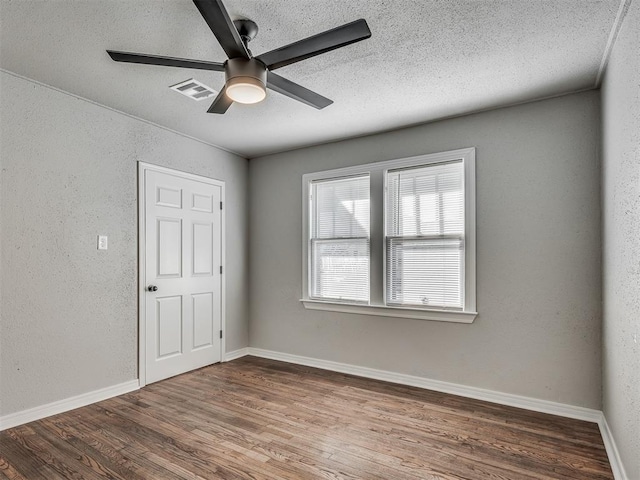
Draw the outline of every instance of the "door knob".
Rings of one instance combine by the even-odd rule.
[[[158,290],[158,287],[154,285],[149,285],[147,289],[150,292],[154,292]]]

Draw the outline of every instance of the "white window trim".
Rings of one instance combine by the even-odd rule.
[[[301,301],[306,309],[372,315],[462,323],[472,323],[477,315],[476,308],[476,231],[475,180],[475,147],[392,160],[305,174],[302,178],[302,294]],[[384,244],[386,185],[386,174],[388,170],[443,162],[461,159],[464,163],[465,201],[465,305],[462,311],[455,311],[389,306],[385,305],[386,255]],[[371,224],[370,228],[371,248],[370,277],[370,303],[366,305],[351,303],[309,299],[310,263],[308,243],[309,235],[309,186],[312,181],[356,175],[369,173],[371,185]]]

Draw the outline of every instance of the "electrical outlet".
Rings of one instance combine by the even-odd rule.
[[[100,235],[99,237],[98,235],[98,250],[107,250],[108,246],[108,238],[109,237]]]

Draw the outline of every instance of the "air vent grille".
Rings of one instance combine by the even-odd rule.
[[[200,101],[217,95],[218,92],[195,79],[190,79],[185,81],[184,81],[170,87],[171,89],[196,101]]]

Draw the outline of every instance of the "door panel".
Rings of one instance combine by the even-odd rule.
[[[192,248],[193,254],[193,270],[192,274],[195,276],[211,276],[213,273],[212,256],[213,244],[213,227],[212,223],[193,223],[193,244]]]
[[[157,218],[157,239],[158,277],[180,277],[182,272],[182,221],[178,218]]]
[[[192,197],[192,210],[210,213],[213,212],[213,197],[208,195],[198,194],[194,193]]]
[[[221,342],[219,333],[222,322],[222,285],[221,281],[222,251],[221,209],[217,208],[221,201],[222,189],[220,185],[200,181],[150,169],[144,169],[145,286],[157,286],[157,291],[145,290],[145,318],[144,359],[146,384],[221,361]]]
[[[174,296],[172,297],[156,298],[157,338],[158,341],[156,359],[161,359],[170,356],[182,353],[182,296]]]
[[[160,206],[164,206],[176,208],[182,208],[182,190],[165,186],[157,186],[156,205]]]
[[[193,335],[193,342],[192,346],[194,349],[208,346],[213,343],[212,317],[213,315],[213,292],[197,294],[192,295],[193,307],[194,328]]]

